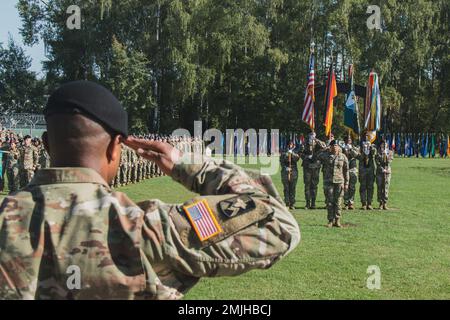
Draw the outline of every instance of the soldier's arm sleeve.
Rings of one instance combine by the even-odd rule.
[[[175,165],[173,172],[173,179],[192,191],[201,195],[180,205],[146,202],[138,204],[144,210],[143,241],[143,252],[153,267],[165,274],[178,274],[177,278],[189,277],[193,278],[237,275],[253,269],[263,269],[268,268],[295,248],[300,240],[300,231],[296,220],[286,208],[268,176],[247,172],[230,162],[208,159],[204,163],[195,165],[180,162]],[[193,217],[187,214],[188,206],[198,206],[201,201],[203,215],[214,219],[221,232],[204,241],[200,237],[198,227],[194,229]],[[211,213],[206,213],[205,206]],[[201,232],[208,233],[208,229]]]
[[[39,155],[37,149],[33,149],[33,167],[35,167],[35,168],[39,166]]]
[[[363,155],[362,150],[360,147],[357,148],[358,152],[356,158],[358,160],[362,160],[363,157],[361,156]]]
[[[360,154],[359,148],[355,147],[353,147],[350,151],[350,156],[356,158],[358,158]]]
[[[316,143],[317,143],[316,145],[318,146],[320,150],[323,150],[327,148],[327,144],[324,142],[318,139],[316,139]]]
[[[381,166],[381,160],[382,160],[380,155],[379,154],[375,154],[374,157],[375,162],[377,166]]]

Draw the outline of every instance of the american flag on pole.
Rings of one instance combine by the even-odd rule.
[[[200,200],[190,205],[182,207],[185,212],[200,240],[204,241],[222,232],[222,229],[218,223],[208,204],[206,200]]]
[[[314,104],[315,100],[314,89],[315,78],[314,71],[314,57],[312,53],[310,57],[310,62],[308,80],[305,96],[304,103],[304,108],[302,116],[302,120],[310,126],[311,130],[315,130],[315,117]]]

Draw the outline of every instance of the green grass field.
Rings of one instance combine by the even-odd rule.
[[[204,279],[186,295],[186,299],[387,299],[450,299],[450,160],[434,159],[394,159],[392,176],[390,211],[344,211],[344,223],[349,225],[344,229],[326,228],[326,212],[324,208],[322,186],[319,186],[319,210],[305,211],[302,178],[300,174],[297,192],[297,209],[293,212],[301,228],[302,240],[299,246],[287,257],[267,271],[253,271],[239,277]],[[157,198],[170,203],[182,202],[193,195],[167,177],[163,177],[120,188],[136,201],[152,198]],[[370,290],[366,287],[367,267],[375,264],[381,269],[381,290]],[[277,174],[273,179],[281,193],[282,190],[280,178]]]

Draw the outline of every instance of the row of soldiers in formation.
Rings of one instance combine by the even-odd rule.
[[[118,171],[112,185],[114,187],[119,187],[140,182],[147,179],[164,175],[164,174],[154,162],[147,160],[140,156],[133,150],[127,146],[123,145]],[[151,135],[137,136],[138,138],[153,141],[161,141],[170,144],[184,153],[188,153],[192,152],[197,153],[203,153],[204,147],[203,142],[200,138],[184,137],[163,136],[155,134],[149,134]]]
[[[391,177],[391,163],[394,157],[393,151],[389,150],[387,143],[383,140],[378,147],[371,143],[368,135],[364,135],[360,146],[353,145],[351,137],[347,136],[344,142],[340,143],[332,137],[326,142],[317,139],[315,133],[311,132],[304,144],[297,148],[294,143],[290,142],[286,151],[280,155],[282,181],[284,188],[284,199],[286,204],[290,209],[294,208],[298,175],[297,162],[302,158],[303,176],[306,204],[305,209],[315,209],[321,167],[323,174],[323,188],[328,214],[328,227],[341,227],[341,211],[344,203],[344,209],[355,210],[354,202],[358,178],[360,183],[359,193],[362,204],[362,210],[372,210],[375,180],[377,185],[377,199],[379,203],[379,209],[388,210],[389,189]]]
[[[1,168],[0,183],[0,191],[3,191],[5,184],[5,175],[8,181],[8,186],[9,192],[14,192],[26,186],[32,179],[35,172],[41,168],[46,168],[50,167],[50,158],[43,145],[40,139],[33,139],[28,135],[24,137],[16,136],[15,134],[7,132],[0,135],[0,153],[2,154],[0,164]]]
[[[8,188],[9,192],[14,192],[26,186],[31,180],[38,169],[50,168],[50,157],[43,146],[41,139],[37,138],[32,139],[29,135],[22,137],[12,132],[3,130],[0,134],[0,151],[3,155],[2,160],[0,163],[2,169],[0,177],[0,192],[4,189],[5,174],[8,181]],[[118,173],[112,184],[113,187],[118,187],[143,181],[143,180],[155,177],[162,176],[163,172],[154,163],[143,158],[127,146],[123,146]],[[202,153],[204,148],[202,140],[198,138],[166,136],[154,134],[137,136],[142,139],[167,142],[183,152],[191,152]]]

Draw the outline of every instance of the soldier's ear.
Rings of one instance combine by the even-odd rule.
[[[48,133],[45,131],[42,135],[42,139],[44,147],[48,154],[50,154],[50,150],[48,140]]]
[[[107,155],[109,162],[114,162],[118,160],[120,156],[121,150],[121,144],[122,138],[120,135],[116,135],[115,137],[114,135],[110,142],[107,149]]]

